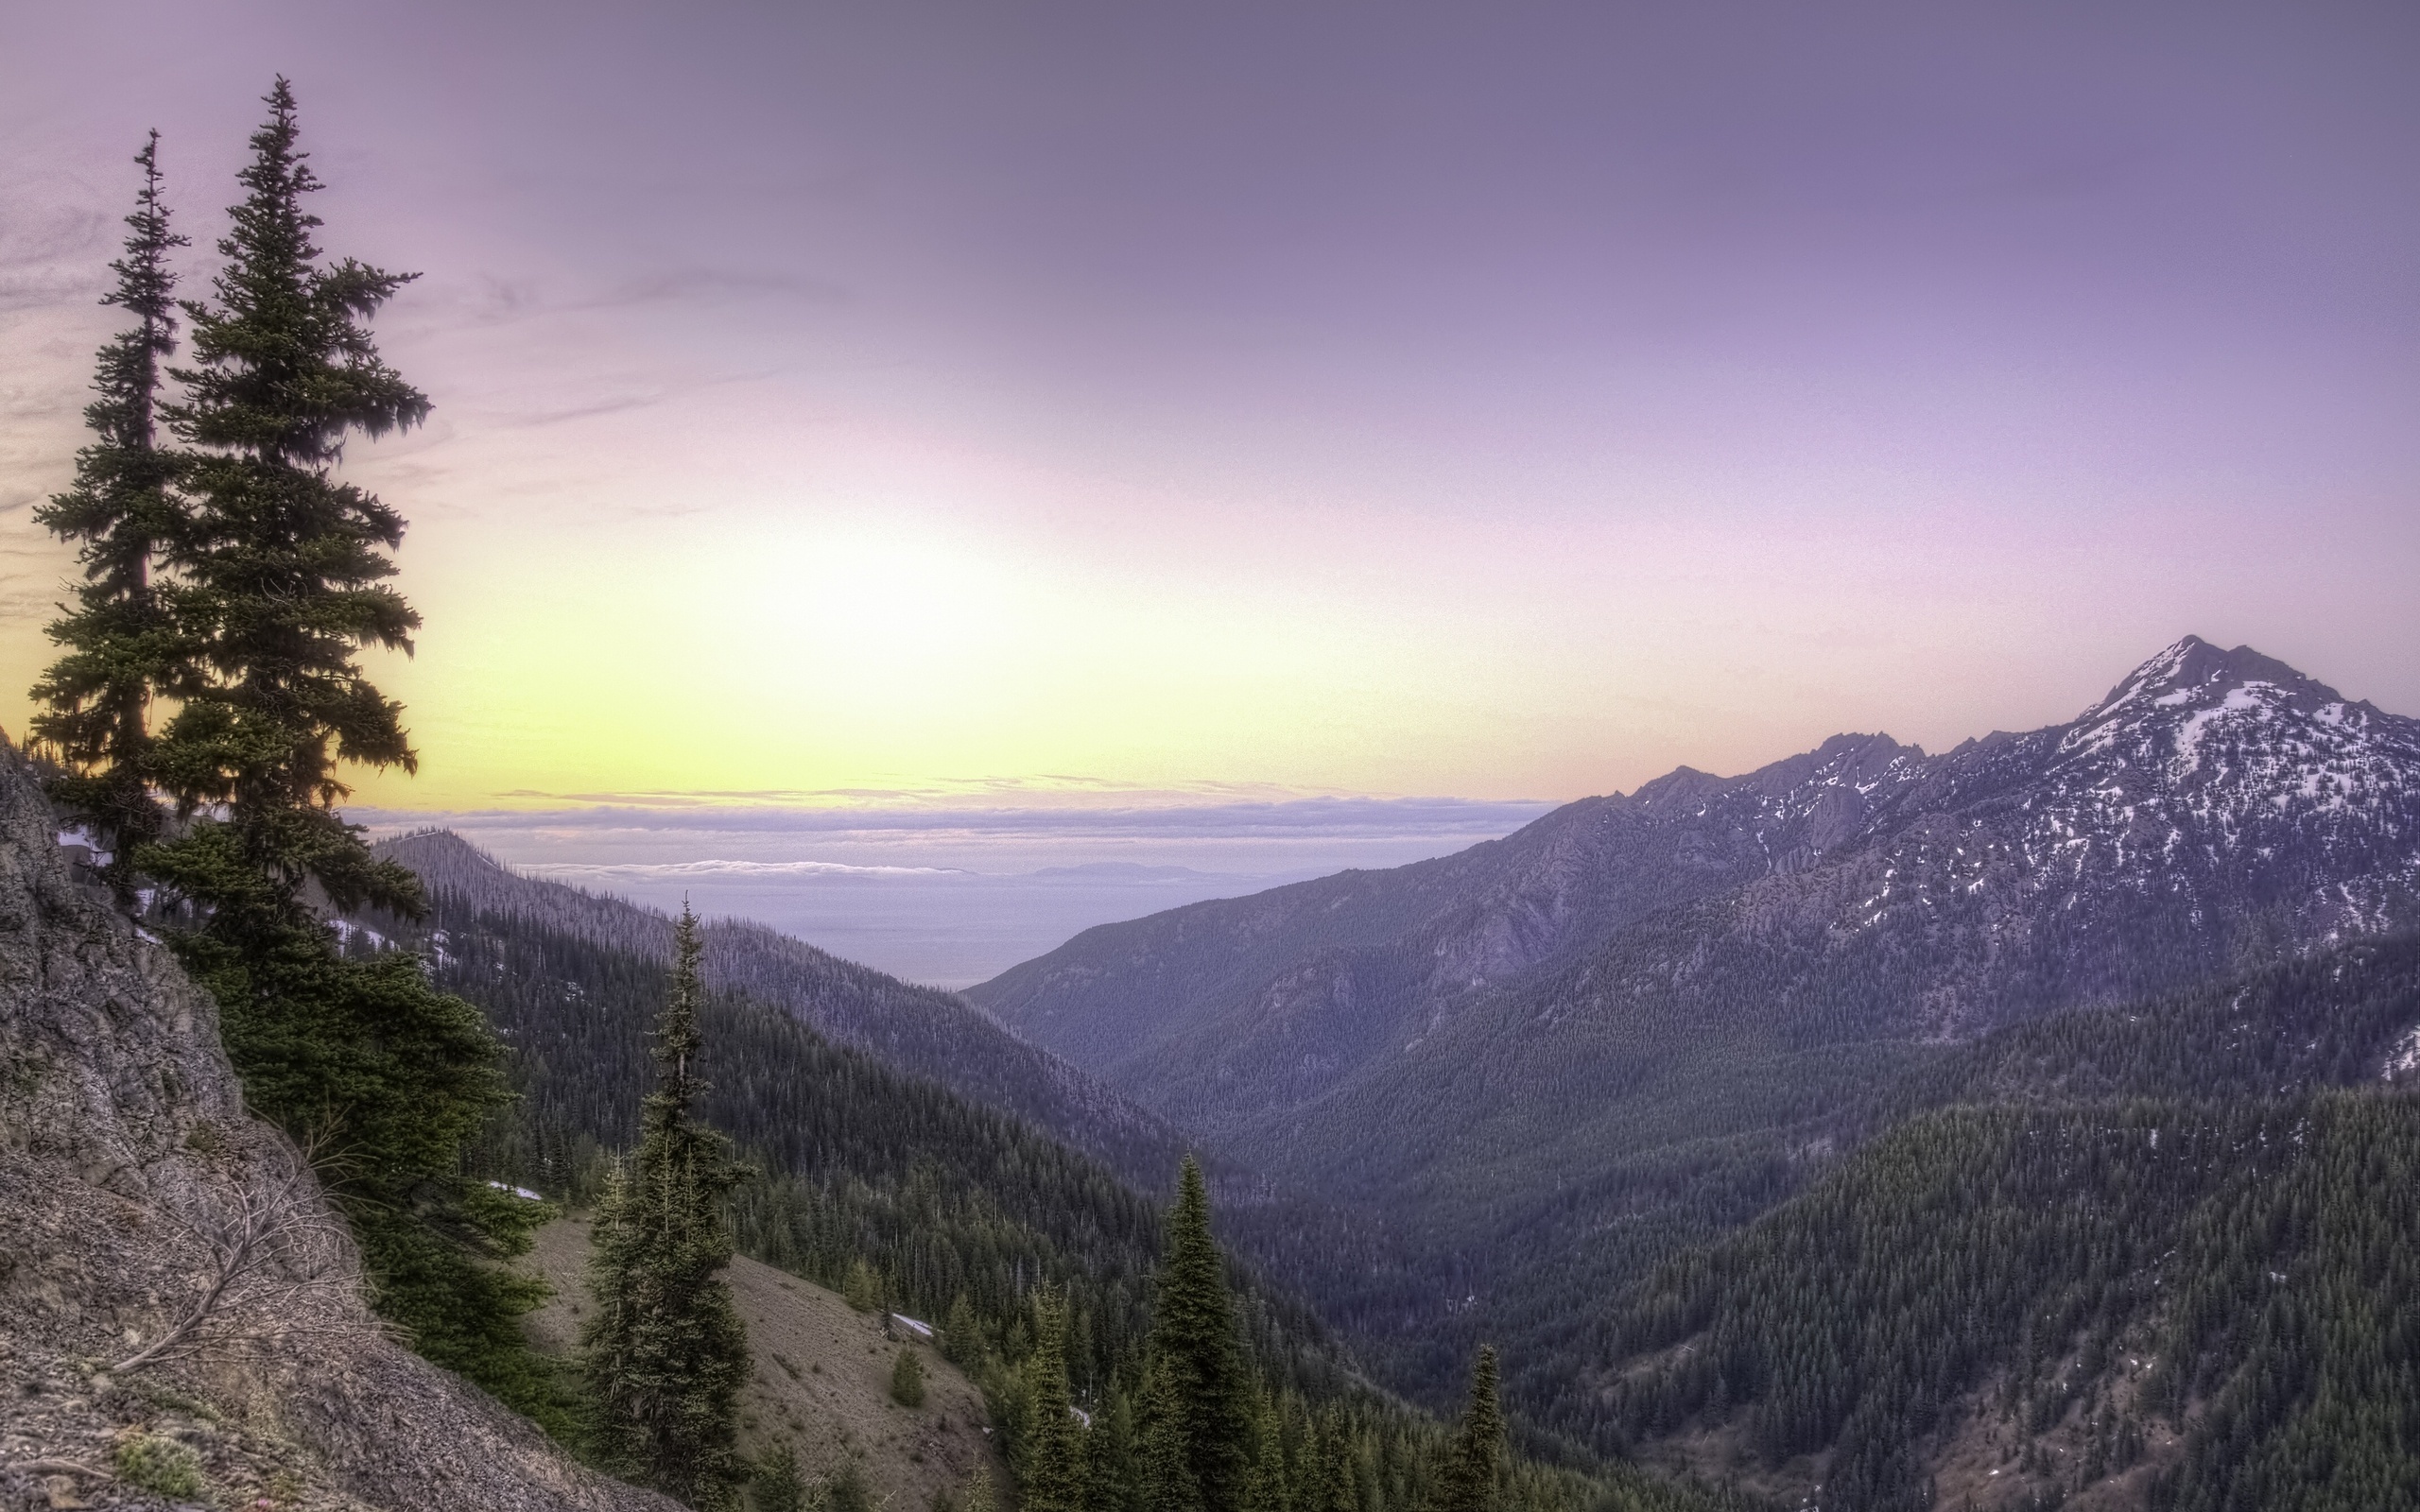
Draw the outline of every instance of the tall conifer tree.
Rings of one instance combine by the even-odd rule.
[[[593,1400],[596,1446],[607,1460],[646,1484],[707,1512],[734,1506],[748,1469],[735,1449],[737,1395],[749,1369],[745,1332],[721,1275],[735,1250],[722,1199],[746,1175],[733,1161],[728,1139],[694,1121],[695,1105],[706,1087],[697,1076],[701,996],[697,919],[685,906],[677,926],[674,971],[656,1036],[657,1085],[643,1103],[640,1144],[626,1174],[611,1186],[596,1219],[590,1270],[596,1310],[583,1332],[584,1366]]]
[[[1476,1362],[1464,1418],[1445,1452],[1430,1504],[1434,1512],[1491,1512],[1496,1504],[1496,1485],[1503,1455],[1505,1430],[1498,1399],[1498,1364],[1493,1346],[1482,1346]]]
[[[1073,1412],[1066,1359],[1066,1308],[1063,1298],[1045,1288],[1035,1297],[1036,1348],[1024,1367],[1029,1383],[1029,1420],[1026,1426],[1020,1503],[1021,1512],[1087,1512],[1085,1433]]]
[[[1133,1400],[1114,1377],[1095,1413],[1095,1423],[1085,1437],[1087,1452],[1086,1479],[1090,1512],[1148,1512],[1148,1505],[1141,1502],[1137,1427]]]
[[[1358,1512],[1361,1505],[1351,1429],[1335,1404],[1331,1403],[1319,1414],[1315,1433],[1316,1481],[1309,1490],[1309,1504],[1314,1512]]]
[[[361,1246],[375,1304],[424,1353],[529,1410],[544,1411],[548,1388],[514,1321],[544,1291],[483,1263],[526,1246],[532,1213],[463,1177],[462,1148],[505,1091],[497,1043],[475,1008],[433,989],[407,953],[345,958],[305,885],[340,908],[372,902],[416,914],[419,884],[401,866],[377,860],[336,811],[337,762],[412,765],[397,705],[376,694],[353,661],[366,645],[406,647],[418,616],[386,585],[402,517],[330,473],[347,438],[417,423],[428,402],[381,363],[362,321],[406,280],[350,261],[323,268],[301,198],[320,186],[300,150],[292,90],[279,79],[246,168],[213,304],[181,303],[194,333],[182,404],[156,403],[157,365],[171,331],[155,172],[121,276],[144,323],[114,361],[123,493],[64,497],[59,522],[94,533],[122,506],[128,524],[109,535],[114,582],[157,619],[116,707],[130,712],[137,679],[182,707],[120,777],[147,780],[175,799],[182,833],[120,847],[123,861],[195,906],[199,923],[174,933],[179,955],[219,1003],[221,1036],[251,1106],[314,1147]],[[185,452],[138,455],[156,418],[168,421]],[[111,736],[131,747],[139,728],[130,713]],[[147,550],[170,571],[147,576]]]
[[[1143,1504],[1154,1512],[1204,1512],[1205,1503],[1192,1461],[1185,1425],[1187,1416],[1172,1366],[1165,1359],[1151,1359],[1146,1367],[1140,1477]]]
[[[136,851],[161,834],[165,816],[152,792],[150,712],[156,697],[190,695],[189,668],[154,570],[182,532],[184,509],[174,489],[181,456],[159,441],[163,362],[175,352],[177,325],[170,250],[188,242],[170,230],[154,130],[134,160],[144,174],[121,258],[110,264],[118,280],[102,302],[123,308],[135,321],[100,350],[87,423],[97,438],[78,454],[75,484],[36,511],[38,521],[64,540],[78,542],[85,581],[78,590],[78,606],[46,628],[63,652],[31,691],[42,707],[29,732],[62,766],[52,794],[90,826],[112,856],[104,873],[123,902],[133,899]]]
[[[1178,1198],[1168,1216],[1166,1247],[1157,1279],[1148,1352],[1167,1373],[1170,1402],[1178,1415],[1187,1468],[1207,1512],[1237,1512],[1243,1504],[1253,1440],[1254,1414],[1253,1386],[1240,1344],[1234,1304],[1226,1282],[1224,1259],[1211,1233],[1205,1183],[1198,1161],[1188,1156],[1181,1172]]]
[[[1246,1486],[1244,1512],[1291,1512],[1292,1505],[1279,1420],[1273,1405],[1264,1400],[1257,1416],[1257,1447]]]
[[[156,777],[185,813],[216,812],[141,864],[210,910],[205,934],[235,957],[262,950],[304,913],[303,884],[316,881],[337,908],[377,904],[416,916],[422,907],[418,881],[397,864],[376,861],[334,807],[350,791],[337,774],[339,762],[417,769],[400,710],[363,676],[355,658],[364,647],[408,650],[420,617],[389,583],[405,520],[369,492],[330,475],[351,435],[378,436],[417,425],[430,410],[428,399],[385,364],[363,323],[410,279],[348,259],[323,266],[302,198],[321,187],[300,148],[294,94],[281,77],[239,181],[249,193],[231,213],[213,303],[187,302],[194,367],[176,370],[187,398],[165,412],[194,454],[182,473],[194,507],[172,557],[182,580],[170,597],[208,679],[189,691],[156,748]]]

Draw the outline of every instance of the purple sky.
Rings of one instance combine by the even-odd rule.
[[[353,467],[414,521],[404,583],[430,618],[420,659],[380,674],[412,707],[424,775],[364,793],[389,809],[545,804],[532,794],[1091,783],[1181,803],[1205,786],[1544,800],[1628,787],[1678,763],[1738,771],[1858,728],[1928,744],[2066,719],[2180,634],[2250,644],[2390,710],[2420,711],[2420,8],[2399,5],[936,6],[10,4],[0,16],[0,726],[16,730],[63,559],[27,525],[26,506],[65,481],[91,350],[111,327],[96,293],[143,129],[161,127],[174,202],[205,254],[268,77],[296,79],[332,249],[427,273],[380,321],[385,350],[440,405],[424,432],[357,451]]]

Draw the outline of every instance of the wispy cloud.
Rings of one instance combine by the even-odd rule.
[[[1277,800],[1064,806],[970,806],[893,802],[808,807],[752,804],[729,802],[725,794],[666,794],[645,805],[599,801],[580,807],[438,812],[356,809],[351,817],[383,831],[427,826],[557,832],[640,831],[809,835],[862,839],[950,833],[1002,838],[1115,838],[1180,840],[1192,838],[1423,836],[1485,838],[1509,833],[1554,807],[1547,801],[1319,795]]]
[[[825,305],[845,303],[852,296],[841,284],[801,273],[696,266],[653,271],[587,287],[567,286],[563,280],[493,276],[452,280],[418,290],[405,321],[436,326],[502,326],[559,316],[615,312],[658,305],[706,305],[772,301]]]
[[[878,880],[885,879],[942,879],[976,875],[962,868],[932,867],[864,866],[815,861],[766,862],[722,859],[708,859],[670,863],[631,863],[544,862],[521,864],[517,868],[525,873],[560,881],[633,882],[723,881],[776,881],[812,879]]]

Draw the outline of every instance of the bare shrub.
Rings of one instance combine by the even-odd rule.
[[[219,1201],[188,1214],[161,1210],[157,1215],[203,1256],[199,1286],[158,1336],[110,1366],[112,1373],[124,1373],[209,1347],[236,1349],[311,1334],[358,1332],[363,1327],[342,1299],[353,1291],[354,1278],[344,1260],[343,1234],[302,1167],[268,1174],[248,1165]]]

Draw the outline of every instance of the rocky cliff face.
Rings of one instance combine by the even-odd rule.
[[[216,1039],[215,1007],[161,947],[74,879],[59,850],[53,815],[21,757],[0,741],[0,1507],[152,1506],[195,1503],[251,1508],[531,1509],[654,1509],[673,1504],[569,1463],[535,1427],[387,1339],[360,1299],[357,1257],[292,1144],[248,1114]]]

